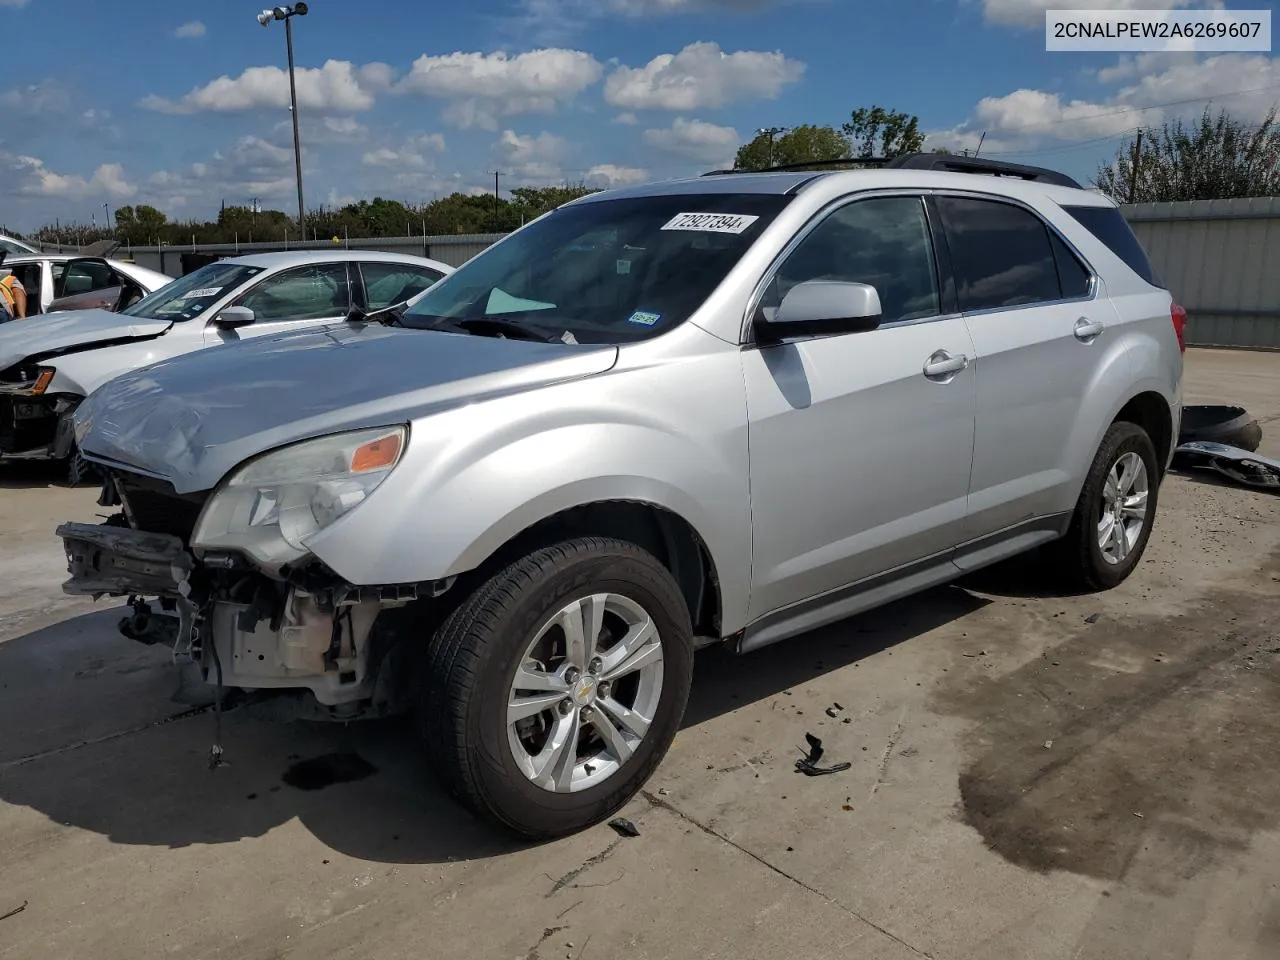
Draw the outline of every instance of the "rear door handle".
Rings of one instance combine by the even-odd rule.
[[[930,356],[923,369],[924,375],[928,378],[936,380],[946,381],[968,366],[969,360],[967,356],[963,355],[953,356],[945,350],[939,350]]]
[[[1096,338],[1103,332],[1104,328],[1103,323],[1089,321],[1087,318],[1081,317],[1077,321],[1074,327],[1074,334],[1077,339],[1083,342],[1089,342]]]

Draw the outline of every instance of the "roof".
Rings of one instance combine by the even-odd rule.
[[[307,265],[311,263],[356,260],[407,263],[438,268],[453,269],[441,262],[411,254],[373,250],[340,248],[342,249],[308,249],[244,254],[223,259],[220,263],[230,263],[267,268],[276,268]]]

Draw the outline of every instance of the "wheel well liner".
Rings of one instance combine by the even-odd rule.
[[[1159,393],[1148,391],[1136,395],[1127,402],[1116,415],[1113,422],[1126,421],[1138,425],[1148,433],[1156,449],[1158,468],[1163,474],[1174,443],[1172,417],[1168,403]]]

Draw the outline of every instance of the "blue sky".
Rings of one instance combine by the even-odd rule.
[[[601,186],[697,173],[728,162],[758,127],[816,123],[839,125],[856,106],[877,104],[917,114],[932,146],[972,147],[986,130],[982,153],[1049,165],[1087,179],[1137,125],[1200,113],[1207,98],[1252,122],[1280,99],[1280,61],[1272,54],[1087,54],[1045,52],[1043,12],[1050,0],[411,0],[315,0],[307,17],[294,19],[307,206],[379,195],[417,202],[454,190],[492,190],[492,170],[503,170],[502,187],[585,181]],[[291,210],[295,202],[283,24],[259,27],[253,0],[208,0],[201,4],[131,0],[0,0],[10,86],[1,85],[0,222],[26,229],[57,218],[86,221],[124,203],[152,203],[177,218],[213,216],[222,200]],[[1189,0],[1092,0],[1088,7],[1189,6]],[[1231,6],[1273,9],[1276,4],[1254,1]]]

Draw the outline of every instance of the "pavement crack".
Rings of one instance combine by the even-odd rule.
[[[546,894],[546,898],[550,898],[570,884],[584,873],[608,859],[617,849],[621,843],[621,839],[612,842],[605,849],[589,858],[578,867],[570,871],[558,879],[551,878],[554,885],[550,892]]]
[[[639,794],[654,807],[666,811],[711,837],[731,847],[767,869],[853,918],[867,925],[921,957],[932,960],[932,955],[904,940],[892,932],[799,878],[782,869],[766,859],[680,810],[663,798],[643,789]]]
[[[552,937],[568,928],[567,926],[545,927],[538,941],[530,949],[525,956],[525,960],[538,960],[539,956],[539,949]]]
[[[148,730],[209,712],[214,708],[211,704],[185,710],[166,718],[98,737],[83,740],[16,758],[8,761],[0,762],[0,772],[33,762],[77,750],[84,747],[98,745],[144,732]]]
[[[869,801],[886,782],[886,777],[893,753],[901,737],[905,727],[906,705],[904,704],[901,714],[885,746],[878,766],[876,779],[871,788],[868,798]]]

